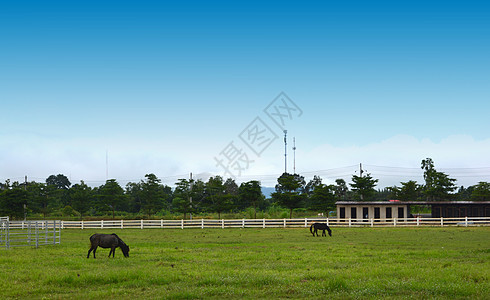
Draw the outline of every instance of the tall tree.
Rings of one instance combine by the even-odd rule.
[[[276,192],[272,193],[270,196],[282,206],[288,208],[290,211],[290,218],[292,218],[292,213],[293,209],[301,207],[306,199],[305,186],[306,184],[303,176],[296,174],[284,173],[277,179],[278,183],[275,187]]]
[[[55,186],[58,189],[62,189],[67,190],[70,188],[71,184],[69,180],[66,176],[62,174],[57,174],[59,175],[50,175],[46,180],[46,184]]]
[[[320,184],[315,186],[310,197],[310,209],[311,209],[327,213],[328,217],[328,212],[335,209],[335,185]]]
[[[69,204],[69,195],[68,191],[71,185],[70,181],[66,176],[62,174],[56,175],[50,175],[46,180],[46,184],[49,188],[49,193],[50,201],[56,200],[58,203],[58,207],[61,208]]]
[[[231,209],[234,201],[235,196],[231,194],[226,193],[226,187],[224,186],[223,179],[221,176],[210,177],[205,186],[204,200],[204,204],[209,211],[216,212],[218,213],[218,218],[220,218],[221,213]]]
[[[128,207],[129,211],[133,213],[137,213],[141,211],[142,204],[141,195],[142,188],[140,182],[136,183],[132,182],[128,182],[126,185],[125,189],[126,189],[125,193],[128,198]]]
[[[454,194],[452,194],[457,188],[455,184],[456,180],[451,178],[445,173],[436,171],[432,159],[428,158],[421,161],[421,167],[424,171],[424,178],[426,182],[423,193],[426,195],[428,201],[441,200],[447,200],[453,198]]]
[[[335,191],[335,195],[338,201],[339,200],[345,200],[348,192],[348,187],[344,179],[336,179],[335,182],[336,182]]]
[[[257,207],[260,202],[264,201],[265,198],[261,190],[261,186],[259,181],[250,181],[242,183],[238,189],[238,194],[240,199],[240,203],[246,203],[250,206],[251,205],[254,209],[254,217],[256,220],[256,213]]]
[[[145,174],[146,180],[141,183],[142,190],[141,191],[141,195],[142,209],[147,213],[149,217],[158,210],[162,209],[167,198],[167,195],[165,191],[165,187],[161,184],[161,180],[157,178],[157,176],[153,174]]]
[[[18,185],[15,185],[11,188],[7,189],[0,192],[0,213],[3,215],[7,215],[13,218],[19,219],[24,217],[24,211],[27,204],[27,198],[28,194],[26,190]]]
[[[404,201],[415,201],[419,200],[422,195],[422,187],[415,181],[409,180],[411,181],[405,182],[401,182],[401,186],[397,191],[395,194],[395,199],[401,200]]]
[[[186,218],[186,214],[194,212],[193,202],[191,202],[192,193],[191,192],[191,180],[184,179],[180,179],[177,183],[174,191],[174,195],[172,203],[172,207],[174,211],[179,212],[184,214],[184,219]]]
[[[479,182],[478,184],[474,186],[473,191],[471,195],[471,200],[476,201],[490,201],[490,183],[486,182]]]
[[[378,179],[373,179],[370,174],[370,173],[365,174],[367,175],[361,176],[353,175],[352,180],[353,183],[350,184],[352,188],[353,193],[354,191],[361,201],[367,201],[371,200],[375,196],[376,190],[373,188],[377,185]]]
[[[115,210],[123,203],[124,199],[124,190],[115,179],[108,179],[105,184],[99,188],[99,200],[100,198],[99,208],[104,211],[108,211],[108,207],[112,212],[112,216],[114,220],[115,214]]]
[[[83,215],[90,209],[94,196],[91,188],[82,180],[79,184],[74,184],[70,189],[71,206],[80,213],[80,219],[83,219]]]

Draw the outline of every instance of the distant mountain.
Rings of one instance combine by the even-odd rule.
[[[275,192],[275,187],[261,187],[261,190],[264,195],[266,198],[270,198],[270,194],[274,192]]]

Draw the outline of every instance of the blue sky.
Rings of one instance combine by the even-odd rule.
[[[416,1],[397,3],[392,1],[350,2],[315,1],[307,3],[209,1],[205,2],[183,1],[179,2],[141,1],[130,3],[118,1],[43,2],[18,1],[0,4],[0,92],[0,180],[22,180],[24,176],[40,181],[52,174],[64,173],[75,182],[82,180],[101,185],[108,176],[124,184],[129,180],[138,181],[148,173],[154,173],[168,184],[190,172],[206,175],[224,173],[215,159],[231,141],[253,161],[237,177],[238,182],[253,178],[271,186],[284,169],[284,149],[282,130],[263,111],[283,91],[302,111],[302,115],[288,120],[288,169],[292,169],[292,136],[297,140],[296,169],[298,173],[324,175],[326,183],[340,176],[348,180],[362,162],[383,187],[409,180],[421,180],[420,160],[432,156],[437,168],[458,179],[458,184],[467,186],[481,180],[490,182],[490,117],[490,38],[490,8],[484,1],[459,3]],[[278,137],[259,155],[254,155],[238,136],[258,116]],[[395,167],[393,174],[383,167]]]

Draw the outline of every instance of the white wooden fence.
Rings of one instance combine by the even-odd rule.
[[[0,247],[10,248],[10,247],[33,246],[38,247],[41,245],[51,245],[60,244],[61,238],[61,227],[62,221],[58,220],[30,221],[10,221],[2,219],[0,222]]]
[[[399,219],[395,218],[387,219],[348,219],[326,218],[308,218],[286,219],[237,219],[227,220],[223,219],[219,220],[213,219],[175,220],[110,220],[88,221],[60,221],[60,225],[61,229],[87,229],[138,228],[142,229],[153,228],[257,228],[267,228],[308,227],[314,222],[321,222],[333,227],[381,227],[385,226],[396,227],[421,226],[490,226],[490,217],[465,217],[461,218],[409,218]],[[11,222],[11,228],[17,227],[24,228],[26,222],[20,221],[16,222]]]

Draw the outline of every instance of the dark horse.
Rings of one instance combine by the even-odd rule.
[[[114,258],[115,250],[118,246],[122,251],[125,257],[129,257],[129,250],[130,252],[129,246],[122,241],[117,235],[113,233],[114,234],[93,234],[90,238],[91,247],[88,252],[87,258],[89,258],[90,253],[93,249],[93,255],[95,259],[95,254],[97,247],[107,248],[111,248],[109,255],[110,258],[111,253]]]
[[[325,230],[327,230],[329,235],[332,236],[331,230],[327,224],[323,223],[313,223],[310,227],[310,231],[315,237],[315,232],[318,237],[318,233],[317,230],[322,230],[322,236],[326,236]]]

